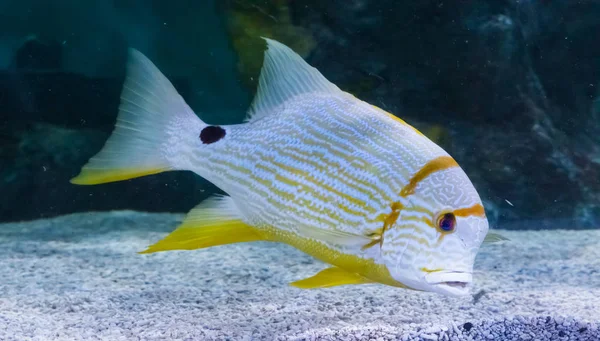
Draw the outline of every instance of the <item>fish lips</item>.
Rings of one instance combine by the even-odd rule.
[[[452,296],[467,296],[470,292],[472,280],[472,273],[468,272],[452,271],[440,271],[427,274],[425,277],[425,281],[432,287],[432,291]]]

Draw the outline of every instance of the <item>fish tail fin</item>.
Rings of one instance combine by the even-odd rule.
[[[231,197],[225,196],[207,199],[188,213],[182,224],[171,233],[161,240],[150,246],[145,250],[138,253],[145,254],[163,251],[176,250],[192,250],[227,244],[253,241],[266,240],[259,230],[243,222],[242,217]]]
[[[126,77],[121,94],[121,98],[117,120],[114,130],[102,149],[82,168],[80,173],[70,181],[74,184],[83,185],[98,184],[124,180],[167,171],[187,169],[184,161],[179,154],[194,142],[192,138],[196,138],[205,125],[189,107],[170,82],[149,59],[137,50],[130,49]]]

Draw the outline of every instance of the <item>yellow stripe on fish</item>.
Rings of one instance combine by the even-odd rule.
[[[259,82],[259,87],[245,123],[227,126],[209,125],[198,118],[163,74],[140,52],[131,49],[115,130],[99,153],[92,158],[72,181],[76,184],[95,184],[127,179],[163,171],[190,170],[216,185],[230,196],[205,201],[189,212],[181,226],[142,253],[175,250],[191,250],[239,242],[268,241],[289,244],[331,266],[315,275],[292,283],[297,288],[321,288],[351,284],[380,283],[397,287],[455,295],[468,294],[474,260],[481,243],[504,240],[498,235],[488,238],[488,225],[480,198],[471,182],[452,157],[405,121],[379,108],[362,101],[338,88],[286,46],[266,38],[267,48]]]
[[[416,187],[420,182],[431,174],[437,171],[453,167],[458,167],[458,164],[451,157],[447,156],[440,156],[428,162],[416,173],[412,176],[408,184],[402,189],[401,194],[404,197],[414,193]]]

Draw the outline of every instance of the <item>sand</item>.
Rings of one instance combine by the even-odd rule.
[[[373,284],[314,290],[302,290],[291,287],[287,283],[313,274],[327,266],[286,245],[260,242],[222,246],[206,250],[168,252],[146,255],[136,254],[174,229],[183,216],[172,214],[153,214],[126,211],[76,214],[52,219],[0,225],[0,340],[361,340],[600,340],[600,231],[500,231],[512,240],[508,243],[488,245],[481,250],[476,262],[474,297],[454,298]]]

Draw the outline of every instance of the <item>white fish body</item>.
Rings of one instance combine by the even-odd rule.
[[[208,200],[190,212],[181,227],[148,249],[146,253],[177,249],[193,249],[236,242],[266,240],[287,243],[334,266],[310,278],[293,283],[297,287],[308,288],[376,282],[402,287],[458,295],[467,294],[475,256],[489,229],[481,200],[466,174],[445,151],[402,120],[339,89],[287,47],[267,38],[268,47],[256,97],[246,123],[223,127],[207,125],[196,116],[169,82],[152,63],[137,51],[132,51],[116,129],[103,148],[72,182],[79,184],[93,184],[121,180],[168,170],[192,170],[225,191],[229,196]]]

